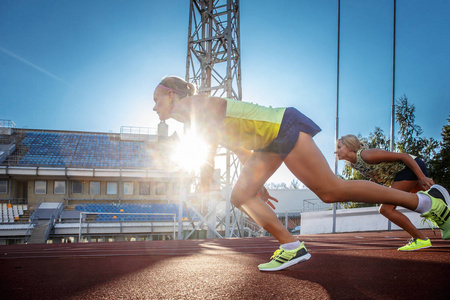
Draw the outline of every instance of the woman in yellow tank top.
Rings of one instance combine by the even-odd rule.
[[[273,210],[257,196],[264,184],[280,166],[283,162],[292,173],[324,202],[329,203],[349,201],[397,205],[418,212],[439,225],[443,238],[450,239],[450,212],[446,204],[440,199],[449,201],[448,192],[442,187],[436,185],[426,192],[414,194],[386,187],[366,181],[346,181],[339,178],[332,172],[326,160],[314,142],[312,137],[321,130],[315,123],[294,108],[279,109],[248,105],[244,101],[239,104],[223,98],[196,94],[195,86],[178,77],[170,76],[163,79],[154,91],[155,110],[162,121],[172,118],[186,124],[195,123],[196,129],[212,147],[205,163],[201,170],[201,182],[203,190],[207,192],[212,181],[216,148],[220,144],[235,153],[244,166],[231,194],[231,202],[276,238],[281,245],[268,262],[257,266],[262,271],[277,271],[309,259],[310,255],[305,246],[282,225]],[[264,189],[263,201],[270,197]]]

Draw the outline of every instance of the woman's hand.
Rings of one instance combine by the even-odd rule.
[[[419,179],[419,182],[422,187],[426,190],[430,189],[432,185],[434,185],[435,184],[433,179],[427,177],[423,177]]]
[[[257,192],[257,197],[264,201],[265,202],[274,210],[275,210],[275,208],[274,204],[269,201],[273,201],[278,203],[278,200],[270,195],[267,190],[263,185],[258,193]]]

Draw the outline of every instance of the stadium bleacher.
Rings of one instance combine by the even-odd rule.
[[[110,231],[101,231],[108,226],[132,226],[125,232],[118,232],[119,239],[129,235],[151,235],[163,238],[167,235],[174,236],[172,228],[168,228],[166,232],[148,230],[142,233],[144,227],[157,226],[159,230],[171,226],[174,219],[178,221],[179,212],[177,187],[178,173],[174,175],[177,170],[170,161],[168,148],[175,139],[165,139],[160,144],[152,135],[144,134],[145,138],[138,139],[133,136],[111,133],[42,130],[22,128],[14,130],[7,142],[14,139],[17,149],[2,162],[0,168],[1,174],[12,174],[16,176],[2,182],[2,201],[13,203],[28,203],[32,209],[24,213],[25,207],[17,206],[6,207],[0,206],[0,223],[4,226],[23,224],[25,220],[29,223],[40,221],[49,227],[50,241],[61,242],[70,235],[75,241],[80,233],[62,231],[56,233],[51,229],[57,224],[70,225],[79,221],[80,216],[85,216],[80,212],[95,213],[84,220],[90,226],[102,228],[88,234],[111,235]],[[17,233],[19,237],[10,238],[6,235],[0,235],[0,245],[10,243],[25,243],[32,232],[36,237],[40,237],[38,228],[34,228]],[[68,207],[57,214],[36,208],[38,203],[58,202]],[[199,217],[191,210],[183,209],[181,218],[185,221],[199,221]],[[99,192],[90,192],[90,181],[100,182]],[[115,193],[109,193],[107,188],[110,181],[117,183]],[[117,198],[125,200],[126,204],[114,204]],[[65,180],[64,192],[61,192],[60,183]],[[50,225],[43,220],[53,220],[55,224]],[[132,181],[132,188],[124,184]],[[82,186],[74,188],[75,181]],[[39,189],[44,181],[45,189]],[[154,222],[168,222],[160,225]],[[25,179],[21,176],[33,176]],[[90,202],[103,204],[85,204]],[[141,182],[146,185],[141,189]],[[117,178],[125,178],[122,182]]]
[[[96,221],[100,222],[121,221],[173,221],[173,215],[134,215],[137,214],[175,214],[178,220],[179,207],[178,204],[165,204],[159,203],[157,204],[80,204],[75,207],[75,211],[97,213]],[[190,215],[193,220],[198,221],[198,217],[192,210],[188,209],[188,213],[184,208],[182,218],[186,221]],[[103,213],[109,213],[107,214],[101,214]],[[111,213],[117,213],[115,214],[109,214]]]
[[[107,134],[67,133],[43,132],[33,132],[31,131],[26,133],[21,145],[30,148],[18,164],[22,166],[37,165],[51,167],[95,167],[118,168],[148,168],[152,167],[152,161],[144,142],[138,141],[123,141],[111,140]]]
[[[27,209],[27,205],[15,205],[3,203],[2,205],[1,203],[0,216],[0,223],[14,223],[15,221],[19,221],[20,217],[21,216],[22,216]]]

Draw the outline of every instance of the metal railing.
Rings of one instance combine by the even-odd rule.
[[[8,202],[9,203],[13,205],[26,205],[27,203],[27,198],[7,198],[3,199],[0,200],[4,201],[7,200]]]
[[[173,218],[173,237],[175,240],[176,232],[176,214],[174,213],[123,213],[95,212],[80,212],[79,225],[79,231],[78,242],[81,242],[83,218],[84,220],[87,218],[82,216],[85,215],[112,215],[116,216],[121,215],[131,215],[152,216],[172,216]],[[122,223],[129,223],[131,222],[114,221],[110,221],[112,222],[107,222],[109,223],[113,222],[118,224],[122,229]],[[153,228],[153,222],[157,222],[155,221],[143,221],[141,222],[146,222],[151,224],[152,230]],[[86,228],[86,232],[89,229],[87,228]],[[90,224],[88,223],[86,222],[86,224]]]
[[[25,234],[25,243],[27,243],[31,235],[30,231],[36,226],[37,226],[39,219],[37,216],[38,215],[33,214],[30,218],[30,223]]]
[[[0,127],[9,128],[15,128],[16,126],[16,125],[12,120],[0,119]]]
[[[50,235],[50,233],[54,227],[57,219],[57,215],[56,217],[55,214],[52,214],[47,225],[46,231],[45,234],[45,241],[47,241]]]
[[[64,202],[60,200],[58,207],[58,208],[50,217],[45,233],[45,241],[47,241],[50,235],[51,231],[54,227],[58,218],[62,212],[64,208]],[[29,238],[31,235],[30,231],[36,227],[39,221],[39,218],[37,212],[40,206],[44,201],[40,201],[39,203],[34,206],[33,207],[30,211],[34,211],[33,212],[30,218],[30,223],[25,234],[25,243],[28,242]]]
[[[125,126],[121,126],[120,133],[123,134],[142,134],[144,135],[157,134],[157,130],[156,128],[144,127]]]
[[[248,229],[250,233],[248,234],[251,236],[265,236],[266,234],[266,233],[265,229],[257,224],[253,221],[247,218],[244,218],[244,229]]]

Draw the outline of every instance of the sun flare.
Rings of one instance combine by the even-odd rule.
[[[208,144],[200,137],[193,132],[189,130],[186,134],[180,137],[180,141],[177,147],[176,147],[172,156],[173,161],[177,163],[179,166],[181,168],[188,171],[195,171],[199,169],[205,163],[208,152]]]

